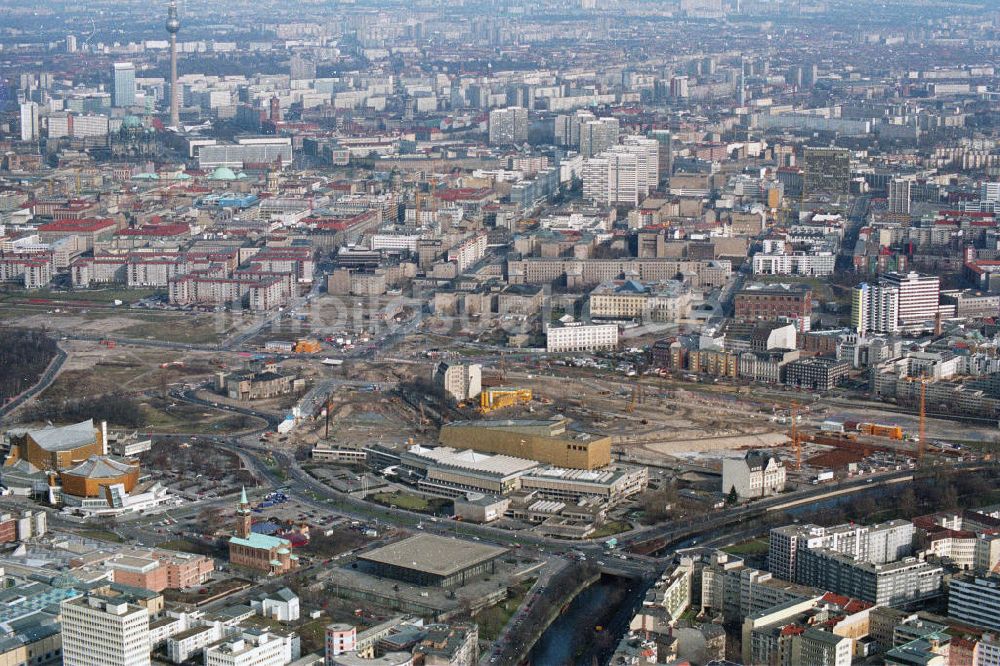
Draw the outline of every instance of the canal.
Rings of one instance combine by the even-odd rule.
[[[568,606],[545,631],[530,653],[530,663],[536,666],[588,666],[608,663],[618,643],[627,631],[630,620],[640,605],[649,584],[643,581],[604,575],[593,585],[578,594]]]

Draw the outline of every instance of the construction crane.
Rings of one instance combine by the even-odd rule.
[[[626,414],[632,414],[635,410],[638,404],[644,403],[644,390],[641,384],[636,383],[633,387],[631,397],[629,402],[625,409]]]
[[[329,434],[330,420],[332,408],[333,400],[333,393],[331,392],[328,396],[326,401],[325,420],[325,433],[324,438],[329,440]]]
[[[919,382],[920,386],[919,401],[919,411],[917,453],[916,457],[918,465],[922,463],[926,448],[926,388],[928,380],[927,375],[922,375],[918,378],[907,378],[907,381],[914,382]]]
[[[926,446],[926,377],[921,377],[920,382],[920,392],[918,442],[918,448],[917,459],[918,465],[922,463]]]
[[[793,402],[791,406],[791,418],[792,422],[791,433],[792,442],[796,458],[795,467],[797,471],[801,469],[801,440],[798,428],[798,410],[799,406],[797,402]]]
[[[429,421],[425,413],[425,407],[422,401],[419,406],[420,417],[419,426],[418,430],[421,432],[425,431]]]
[[[625,412],[628,414],[632,414],[634,411],[637,404],[638,398],[638,390],[637,386],[633,386],[631,396],[629,403],[625,406]]]

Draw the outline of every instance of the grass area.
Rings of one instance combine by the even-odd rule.
[[[492,642],[499,637],[500,633],[523,602],[535,580],[531,579],[523,582],[514,587],[508,588],[508,597],[503,602],[483,610],[475,616],[475,620],[479,627],[479,635],[481,640]]]
[[[762,538],[758,538],[742,543],[727,547],[722,549],[723,551],[734,555],[747,556],[757,556],[767,554],[769,547],[768,539]]]
[[[273,456],[269,455],[263,460],[265,464],[271,472],[281,481],[285,481],[288,477],[286,469],[278,464],[276,460]]]
[[[417,495],[412,495],[408,493],[396,492],[394,493],[377,493],[370,497],[375,501],[386,506],[391,506],[395,505],[397,509],[405,509],[408,511],[418,511],[422,513],[436,513],[449,504],[448,500],[431,499]]]
[[[626,521],[609,521],[598,527],[588,538],[595,539],[606,538],[626,531],[632,528],[631,524]]]
[[[163,433],[184,433],[215,434],[239,431],[262,425],[263,421],[250,416],[219,411],[199,406],[180,403],[172,407],[168,405],[155,406],[144,402],[141,407],[144,421],[143,428]]]
[[[329,618],[321,617],[300,626],[296,630],[300,637],[302,650],[303,655],[311,652],[322,651],[325,644],[325,633],[326,627],[330,622]]]
[[[152,315],[137,317],[146,321],[113,331],[116,337],[143,339],[150,338],[163,341],[192,344],[211,344],[218,343],[232,331],[231,323],[226,319],[208,315],[179,317],[175,315],[168,317]],[[132,313],[128,314],[132,319]]]
[[[128,289],[118,288],[96,289],[78,289],[63,291],[49,290],[45,289],[35,290],[20,289],[15,287],[6,289],[0,292],[0,302],[17,300],[34,299],[40,299],[71,302],[80,301],[99,303],[112,303],[116,300],[121,300],[125,305],[158,294],[164,294],[165,290],[157,289]]]
[[[689,607],[684,611],[679,619],[682,622],[695,623],[698,615],[698,612],[695,607]]]
[[[125,540],[118,535],[107,530],[99,529],[94,529],[81,530],[79,534],[84,537],[92,539],[115,543],[123,543]]]

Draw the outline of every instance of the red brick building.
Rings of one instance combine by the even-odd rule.
[[[793,319],[799,322],[797,331],[804,333],[811,329],[810,320],[812,309],[812,289],[799,285],[771,285],[758,287],[748,287],[737,292],[734,299],[734,318],[739,321],[749,322],[759,320],[773,320],[781,318]]]

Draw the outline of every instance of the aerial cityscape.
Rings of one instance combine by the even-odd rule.
[[[458,0],[307,0],[295,2],[0,0],[0,666],[645,666],[1000,666],[1000,4],[995,0]]]

